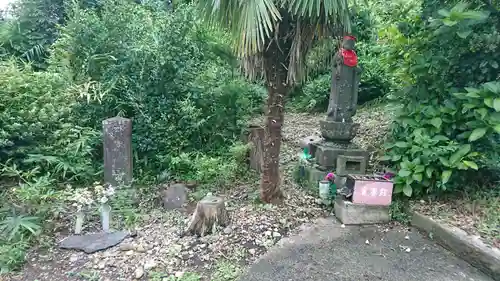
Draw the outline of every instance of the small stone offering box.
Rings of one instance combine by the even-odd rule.
[[[347,175],[346,187],[353,191],[352,199],[352,203],[356,204],[373,205],[382,206],[386,206],[390,205],[392,201],[393,183],[381,176],[371,175]]]
[[[337,198],[335,201],[334,208],[335,215],[343,224],[348,225],[355,225],[374,224],[385,223],[390,222],[391,218],[390,215],[389,206],[376,205],[356,204],[349,201],[346,201],[341,198]]]

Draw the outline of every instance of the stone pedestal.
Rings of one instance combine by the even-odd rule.
[[[317,187],[318,183],[326,177],[329,172],[327,171],[318,169],[317,167],[308,166],[306,167],[305,168],[305,176],[308,182],[312,184],[312,186]]]
[[[313,157],[315,158],[316,163],[320,166],[333,171],[337,168],[337,159],[341,156],[345,156],[344,160],[347,167],[342,167],[344,171],[348,167],[352,170],[351,166],[349,165],[352,160],[357,163],[360,163],[358,170],[362,175],[366,169],[366,164],[368,160],[369,156],[368,151],[361,149],[357,146],[353,144],[334,143],[333,142],[326,141],[315,145],[314,153]]]
[[[309,151],[312,158],[299,164],[299,170],[302,171],[299,175],[309,188],[317,188],[318,182],[324,179],[329,172],[333,172],[336,176],[335,183],[340,190],[345,184],[347,174],[365,174],[369,157],[368,151],[361,149],[353,143],[338,143],[324,140],[320,142],[317,141],[306,144],[310,147]]]
[[[337,157],[336,174],[338,176],[346,176],[349,174],[363,174],[366,172],[366,168],[368,160],[368,155],[367,151],[363,151],[363,155],[357,156],[344,155],[340,155]]]
[[[315,145],[320,143],[324,140],[319,136],[313,135],[302,139],[299,143],[301,149],[307,149],[309,154],[312,155],[314,155],[316,146]]]
[[[355,123],[342,122],[338,122],[327,120],[321,120],[320,123],[320,130],[323,137],[327,140],[346,142],[350,142],[355,136],[359,127],[359,124]]]
[[[377,206],[360,204],[356,204],[348,201],[344,201],[342,198],[338,198],[335,202],[334,211],[336,216],[343,224],[350,225],[370,224],[387,223],[390,221],[390,215],[389,206]]]

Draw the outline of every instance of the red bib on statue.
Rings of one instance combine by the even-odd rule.
[[[357,65],[358,63],[358,59],[356,54],[354,50],[347,50],[342,48],[340,51],[343,59],[344,64],[348,66],[353,67]]]

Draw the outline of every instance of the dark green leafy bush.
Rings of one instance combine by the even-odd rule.
[[[380,97],[388,93],[391,87],[391,82],[388,75],[388,70],[386,65],[380,63],[380,59],[383,46],[370,45],[361,41],[358,45],[357,51],[359,58],[359,65],[363,70],[359,87],[358,98],[358,104],[360,105]],[[292,100],[292,106],[298,110],[302,111],[317,112],[326,112],[331,88],[331,71],[328,71],[315,77],[303,85],[297,94],[295,92]]]
[[[57,38],[58,34],[57,25],[62,23],[64,19],[64,0],[57,0],[53,1],[43,0],[20,0],[13,3],[10,18],[0,22],[0,55],[4,57],[14,56],[26,62],[31,62],[36,69],[43,69],[47,66],[45,61],[49,54],[47,50],[50,46]]]
[[[234,72],[230,64],[218,57],[213,51],[214,46],[224,46],[224,34],[216,30],[210,30],[200,24],[190,6],[179,6],[175,13],[148,9],[141,5],[111,1],[105,1],[98,14],[92,10],[74,9],[68,23],[62,30],[60,38],[53,47],[53,65],[65,70],[69,78],[80,84],[93,83],[88,93],[90,104],[83,104],[74,113],[81,117],[82,124],[100,129],[102,119],[122,115],[133,119],[133,139],[138,169],[151,172],[169,170],[171,158],[182,152],[217,152],[224,149],[238,138],[248,116],[260,109],[264,93],[260,87],[249,84]]]
[[[467,10],[467,4],[459,3],[450,10],[444,9],[439,10],[440,18],[426,21],[418,17],[407,23],[404,32],[396,26],[389,29],[385,36],[393,44],[392,52],[389,57],[398,79],[406,88],[397,98],[398,103],[402,103],[393,132],[394,142],[387,145],[388,155],[383,158],[392,161],[398,171],[395,179],[397,192],[402,192],[407,196],[435,193],[459,188],[475,178],[465,170],[498,169],[497,161],[491,161],[498,158],[498,145],[500,129],[500,89],[498,65],[498,54],[500,54],[500,35],[497,29],[499,19],[482,10],[473,7]]]
[[[80,125],[73,111],[80,102],[78,87],[72,87],[70,82],[62,74],[49,72],[34,72],[30,66],[21,66],[14,60],[0,62],[0,195],[2,199],[0,203],[0,274],[18,267],[24,262],[25,253],[33,239],[41,230],[41,221],[50,217],[56,217],[61,204],[59,197],[61,188],[56,182],[78,181],[84,183],[93,180],[100,167],[94,161],[96,145],[100,140],[100,133],[94,129]],[[18,186],[11,187],[11,181],[19,182]],[[48,226],[50,220],[45,220],[45,226]]]

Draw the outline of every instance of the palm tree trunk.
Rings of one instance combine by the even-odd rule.
[[[261,181],[261,199],[267,203],[279,203],[283,197],[280,187],[281,179],[280,181],[279,159],[281,144],[281,134],[284,118],[284,107],[286,91],[286,85],[283,85],[286,80],[281,80],[280,74],[276,73],[274,77],[268,78],[268,92],[267,105],[266,124],[264,140],[264,144],[263,167]]]
[[[266,78],[268,94],[267,102],[266,123],[264,143],[263,167],[261,181],[261,199],[267,203],[280,203],[283,199],[283,194],[280,188],[281,182],[279,165],[282,136],[281,134],[284,121],[284,113],[285,99],[289,89],[287,79],[288,54],[290,47],[290,41],[285,39],[289,27],[287,22],[281,21],[277,38],[270,43],[264,53],[264,69],[266,74]]]

